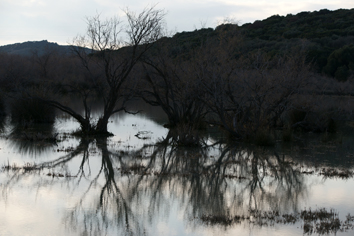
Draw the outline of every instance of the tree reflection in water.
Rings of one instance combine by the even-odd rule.
[[[303,177],[285,157],[280,157],[276,154],[271,154],[264,150],[227,147],[222,148],[217,158],[210,158],[209,149],[194,149],[175,147],[165,145],[154,147],[153,155],[149,156],[145,171],[154,170],[156,178],[150,178],[150,181],[145,181],[143,176],[139,179],[145,184],[135,184],[134,192],[129,199],[143,193],[148,189],[154,193],[154,198],[150,197],[150,206],[154,206],[161,201],[163,193],[167,189],[171,196],[178,197],[189,214],[188,218],[199,218],[203,215],[248,215],[254,211],[276,210],[281,212],[292,211],[298,212],[299,202],[305,198],[308,192]],[[155,208],[149,210],[155,213]]]
[[[22,177],[36,173],[62,173],[65,177],[60,179],[43,176],[33,186],[45,186],[65,182],[72,187],[71,192],[86,187],[81,196],[64,218],[65,224],[70,231],[77,231],[85,235],[91,235],[116,233],[136,235],[153,234],[154,226],[164,215],[168,215],[172,204],[177,202],[180,209],[184,214],[184,220],[192,227],[197,227],[200,221],[191,219],[200,219],[204,215],[223,215],[234,216],[241,215],[248,216],[255,211],[276,210],[280,212],[298,212],[300,201],[306,199],[308,191],[303,176],[286,157],[264,149],[227,146],[180,147],[165,142],[155,145],[147,145],[136,151],[115,150],[107,138],[81,139],[78,146],[65,155],[51,161],[39,163],[26,170],[13,172],[7,183],[1,186],[4,195],[11,190],[11,186],[20,182]],[[42,181],[45,177],[49,181]],[[75,165],[77,170],[72,171]]]

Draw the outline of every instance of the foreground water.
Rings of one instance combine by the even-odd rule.
[[[44,141],[44,133],[23,134],[24,126],[17,136],[14,127],[8,127],[0,141],[0,235],[304,235],[353,235],[354,208],[353,151],[351,137],[343,135],[325,142],[310,137],[287,147],[279,145],[271,149],[250,146],[215,144],[218,136],[212,133],[204,139],[207,146],[199,148],[185,148],[167,144],[154,145],[168,135],[168,130],[147,115],[120,115],[112,119],[108,129],[115,135],[107,139],[79,139],[68,134],[79,127],[73,120],[63,117],[57,119],[54,127],[40,128],[52,133],[58,132],[60,141],[55,144]]]

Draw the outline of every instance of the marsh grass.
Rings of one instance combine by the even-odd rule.
[[[238,215],[231,217],[233,216],[225,215],[202,215],[200,218],[200,220],[204,223],[208,225],[216,225],[231,226],[229,225],[240,223],[245,220],[249,220],[249,217],[243,216],[238,216]]]
[[[318,173],[326,178],[335,178],[348,179],[353,177],[354,176],[354,172],[346,169],[328,168],[324,168]]]
[[[1,168],[4,171],[16,171],[23,170],[24,172],[28,172],[41,169],[41,167],[37,167],[35,163],[26,163],[22,166],[21,166],[16,163],[11,164],[11,166],[9,162],[8,163],[3,165]]]
[[[10,171],[17,172],[21,171],[24,173],[33,173],[33,171],[38,171],[38,173],[41,173],[44,168],[43,166],[39,165],[39,166],[34,163],[30,163],[28,162],[21,166],[16,163],[11,164],[9,163],[5,164],[1,167],[1,171],[5,171],[9,172]],[[64,174],[60,173],[57,173],[53,171],[46,173],[46,176],[55,177],[61,177],[72,178],[77,177],[76,175],[72,175],[68,172]]]
[[[53,178],[64,178],[62,177],[69,178],[74,178],[78,176],[76,175],[72,175],[69,173],[64,174],[60,173],[50,172],[45,175]]]
[[[333,178],[346,179],[353,178],[354,176],[354,171],[352,171],[348,169],[341,168],[323,167],[320,168],[316,167],[317,168],[301,169],[296,170],[298,171],[302,174],[309,175],[317,175],[322,176],[325,178]]]
[[[342,229],[342,224],[344,224],[344,222],[340,221],[339,217],[337,212],[336,212],[332,209],[328,211],[324,208],[319,209],[312,211],[311,208],[308,210],[303,210],[300,215],[300,217],[303,221],[303,228],[304,234],[310,234],[314,233],[319,234],[324,234],[335,233]],[[347,222],[351,224],[353,223],[351,222]]]
[[[332,209],[328,210],[324,208],[314,210],[308,209],[310,210],[303,210],[299,213],[282,214],[278,211],[261,211],[257,210],[251,211],[249,216],[239,215],[232,216],[227,214],[224,215],[220,214],[204,214],[198,219],[207,225],[215,226],[213,225],[229,226],[243,222],[247,222],[250,224],[261,226],[274,226],[277,224],[293,224],[302,222],[303,234],[309,235],[314,234],[322,235],[327,234],[335,234],[339,231],[348,231],[354,229],[354,217],[349,214],[346,216],[346,220],[341,221],[337,212]]]

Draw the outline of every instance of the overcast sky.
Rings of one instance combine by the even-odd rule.
[[[122,9],[127,8],[138,13],[151,4],[157,4],[156,8],[165,10],[167,14],[166,17],[166,24],[169,30],[174,32],[191,31],[202,26],[209,27],[214,27],[225,18],[233,19],[241,25],[245,23],[252,23],[256,20],[262,20],[274,14],[285,15],[289,13],[295,14],[304,11],[313,11],[323,9],[335,10],[341,8],[349,9],[354,8],[354,0],[274,0],[162,0],[155,2],[144,0],[27,0],[0,0],[0,45],[10,44],[19,42],[47,40],[51,42],[56,42],[60,44],[66,44],[79,34],[84,34],[86,29],[85,17],[93,16],[99,13],[105,18],[117,15],[122,15]]]

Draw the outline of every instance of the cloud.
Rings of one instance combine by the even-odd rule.
[[[78,34],[84,34],[86,27],[85,17],[101,13],[102,17],[110,17],[114,15],[123,15],[122,10],[127,7],[131,10],[137,12],[141,11],[147,6],[155,3],[150,0],[70,0],[55,1],[51,0],[2,0],[0,4],[0,28],[2,36],[0,40],[0,45],[31,40],[39,40],[46,39],[63,44]],[[300,0],[295,2],[288,0],[263,0],[259,1],[253,0],[246,1],[242,0],[176,0],[172,1],[168,0],[161,0],[155,2],[157,9],[164,9],[167,11],[166,22],[169,29],[180,31],[190,31],[205,25],[207,27],[215,27],[217,23],[227,17],[234,19],[242,24],[264,19],[274,14],[285,15],[289,13],[294,14],[303,11],[310,11],[319,10],[325,8],[332,10],[340,8],[352,8],[354,4],[346,0]]]

